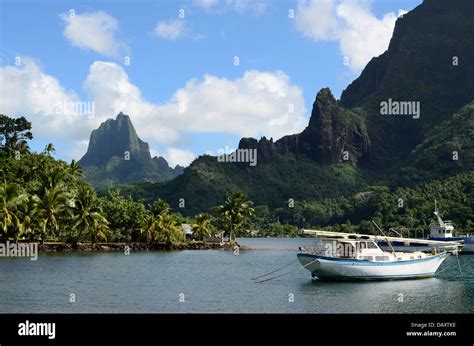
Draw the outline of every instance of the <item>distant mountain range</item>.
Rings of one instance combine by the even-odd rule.
[[[140,181],[155,182],[172,179],[183,172],[183,168],[179,165],[172,169],[163,157],[151,157],[148,143],[144,142],[139,138],[131,121],[129,116],[119,112],[115,120],[109,119],[101,124],[98,129],[94,130],[91,135],[87,153],[78,161],[83,169],[86,178],[97,188],[102,189],[112,187],[117,184],[126,183],[132,183]]]
[[[258,163],[255,167],[243,162],[220,162],[217,157],[206,155],[200,156],[180,175],[169,181],[156,183],[143,182],[121,187],[136,198],[151,200],[161,196],[175,207],[181,198],[186,199],[186,208],[180,211],[190,214],[205,210],[220,203],[228,191],[243,190],[257,203],[276,208],[286,205],[289,199],[311,201],[329,197],[348,196],[368,189],[370,185],[384,185],[395,186],[415,184],[474,170],[474,50],[474,1],[468,0],[438,1],[426,0],[421,5],[398,19],[388,50],[370,61],[359,77],[344,90],[339,101],[335,99],[330,90],[325,87],[317,93],[308,126],[301,133],[286,136],[278,140],[246,138],[240,139],[239,150],[257,149]],[[98,165],[103,158],[110,158],[110,154],[96,155]],[[137,176],[127,177],[128,182],[138,182]],[[81,162],[90,163],[85,154]],[[106,150],[101,144],[96,150]],[[135,147],[142,148],[136,139]],[[382,112],[382,104],[388,107]]]

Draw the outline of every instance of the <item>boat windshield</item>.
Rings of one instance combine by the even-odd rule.
[[[373,242],[367,242],[367,248],[372,249],[376,249],[378,248],[376,244]]]
[[[379,247],[372,241],[363,241],[361,242],[360,243],[360,248],[363,249],[376,249]]]

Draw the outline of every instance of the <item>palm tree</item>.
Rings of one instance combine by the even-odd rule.
[[[171,245],[174,241],[183,241],[183,236],[180,228],[177,223],[176,217],[170,214],[166,214],[158,216],[155,228],[155,234],[154,236],[156,240],[164,243],[167,245]]]
[[[155,239],[155,232],[158,221],[158,219],[153,213],[149,212],[148,212],[145,217],[142,224],[141,234],[144,239],[149,243],[154,241]]]
[[[12,226],[18,228],[20,227],[20,220],[18,211],[18,207],[27,201],[28,198],[26,193],[23,192],[17,184],[10,183],[9,185],[5,180],[4,183],[0,185],[0,224],[2,231],[3,236],[3,240],[6,242],[8,234],[8,229]]]
[[[108,221],[103,215],[102,209],[100,208],[98,199],[94,191],[87,186],[81,185],[78,190],[77,196],[75,197],[74,204],[72,208],[73,220],[73,228],[76,232],[74,239],[74,243],[77,244],[83,234],[89,237],[94,241],[98,239],[105,240],[107,239],[106,234],[108,227],[107,228]]]
[[[60,217],[68,212],[69,200],[64,192],[62,192],[57,186],[52,188],[45,188],[41,198],[35,194],[32,198],[34,205],[34,212],[37,221],[40,226],[40,230],[42,238],[42,244],[46,237],[51,234],[54,235],[60,229]]]
[[[171,209],[170,205],[166,202],[160,198],[156,200],[153,205],[152,211],[155,216],[164,215],[166,215],[170,213]]]
[[[56,150],[53,144],[52,143],[48,143],[45,147],[43,151],[43,153],[49,156],[51,156],[51,154],[56,152]]]
[[[7,156],[13,157],[17,157],[17,155],[23,155],[28,154],[30,149],[26,141],[27,140],[19,140],[21,141],[16,141],[12,143],[8,146],[6,146],[2,149],[6,152]]]
[[[33,229],[37,229],[36,221],[33,216],[33,212],[34,208],[32,199],[28,199],[18,207],[19,216],[21,222],[18,228],[18,231],[15,236],[15,241],[18,241],[19,237],[27,235],[29,237],[34,235]]]
[[[247,200],[245,193],[238,191],[233,193],[233,195],[228,195],[225,200],[224,204],[217,207],[217,215],[223,222],[227,227],[227,233],[229,237],[229,242],[233,242],[235,238],[235,232],[239,231],[239,230],[246,218],[252,216],[254,213],[254,209],[252,208],[253,202]]]
[[[68,173],[73,179],[78,178],[79,178],[82,176],[83,172],[81,167],[76,160],[72,160],[69,166]]]
[[[66,173],[63,169],[56,167],[49,172],[49,173],[46,177],[46,183],[49,188],[57,188],[64,184],[66,179]]]
[[[208,214],[204,213],[201,213],[196,216],[196,221],[197,222],[192,225],[193,235],[197,240],[204,240],[205,237],[210,235],[214,232],[214,228],[212,224],[212,216]]]

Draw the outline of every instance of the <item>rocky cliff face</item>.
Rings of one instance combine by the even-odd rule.
[[[88,149],[85,155],[79,160],[79,164],[83,167],[86,178],[95,186],[101,188],[107,187],[119,183],[127,183],[143,181],[156,182],[173,178],[183,172],[183,167],[179,166],[171,168],[163,157],[151,157],[148,143],[141,140],[137,134],[129,116],[120,112],[115,119],[109,119],[100,125],[98,129],[92,131]]]
[[[361,115],[341,107],[336,100],[329,89],[325,88],[318,93],[314,102],[311,116],[308,127],[298,136],[292,136],[289,138],[296,138],[297,142],[296,149],[297,153],[306,154],[317,162],[324,164],[336,164],[346,161],[356,165],[365,158],[370,148],[370,141]],[[284,143],[285,139],[280,142]]]
[[[368,156],[370,148],[370,140],[361,115],[353,111],[342,108],[332,94],[329,88],[324,88],[317,94],[309,123],[302,133],[286,136],[275,142],[264,137],[259,141],[252,138],[245,138],[240,141],[239,148],[257,148],[259,162],[269,162],[277,154],[283,155],[287,154],[306,155],[319,164],[334,164],[348,162],[357,165]]]
[[[341,95],[341,106],[351,108],[361,105],[370,105],[370,101],[378,101],[391,97],[397,97],[398,99],[426,101],[424,119],[436,120],[442,109],[449,107],[451,113],[474,98],[474,66],[471,62],[474,58],[474,2],[470,0],[455,0],[449,1],[425,0],[421,5],[397,20],[392,38],[388,50],[378,57],[374,57],[367,65],[359,77],[351,83]],[[450,113],[443,116],[448,117]]]
[[[275,143],[264,138],[259,141],[252,139],[242,139],[241,147],[251,146],[259,149],[259,158],[266,159],[278,153],[305,154],[320,164],[334,164],[344,161],[344,151],[349,153],[348,161],[355,166],[363,165],[379,171],[400,163],[407,159],[410,153],[433,127],[448,119],[463,106],[474,99],[474,51],[474,0],[439,1],[435,0],[425,0],[421,5],[397,20],[392,39],[387,51],[369,62],[359,77],[346,88],[338,103],[328,89],[322,89],[316,97],[308,127],[302,133],[283,137]],[[399,102],[414,102],[419,104],[420,110],[419,119],[414,119],[411,115],[399,116],[381,115],[381,102],[386,102],[390,99]]]
[[[125,152],[129,152],[131,159],[140,162],[152,160],[149,149],[149,145],[138,137],[129,116],[120,112],[115,119],[109,119],[100,125],[98,129],[92,131],[87,152],[79,162],[84,166],[95,165],[95,166],[103,164],[113,157],[124,157]]]
[[[378,57],[373,58],[367,65],[359,77],[351,83],[341,95],[340,104],[346,108],[363,107],[367,112],[367,125],[372,144],[372,162],[374,167],[401,160],[422,141],[425,134],[434,126],[449,118],[455,112],[474,98],[474,38],[474,0],[456,0],[448,1],[426,0],[421,5],[397,20],[392,38],[388,50]],[[409,116],[380,116],[380,103],[389,99],[396,101],[412,101],[420,103],[420,119],[413,119]]]

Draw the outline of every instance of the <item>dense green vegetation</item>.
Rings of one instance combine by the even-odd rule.
[[[385,186],[372,186],[366,192],[362,192],[349,197],[331,198],[313,202],[295,201],[293,208],[285,207],[277,208],[271,214],[266,208],[260,219],[267,223],[276,222],[294,224],[300,227],[328,227],[333,230],[346,231],[357,231],[370,234],[373,230],[369,220],[373,220],[387,228],[395,227],[399,229],[409,230],[422,229],[426,231],[430,222],[433,218],[434,204],[435,199],[441,214],[445,219],[450,219],[455,223],[457,230],[466,231],[472,233],[474,229],[474,172],[457,175],[445,180],[437,180],[411,187],[399,187],[391,189]]]
[[[216,207],[217,201],[207,201],[207,210],[192,216],[189,211],[195,210],[194,206],[173,209],[166,201],[155,196],[152,186],[145,183],[122,187],[105,192],[98,196],[90,184],[83,179],[81,167],[74,161],[67,163],[53,158],[54,146],[49,143],[41,153],[30,153],[27,141],[32,139],[31,124],[24,118],[12,119],[2,115],[0,119],[1,144],[0,185],[0,225],[3,240],[60,241],[76,244],[83,241],[102,242],[119,242],[138,241],[150,243],[171,244],[185,240],[180,225],[185,222],[191,225],[194,239],[201,240],[223,233],[232,241],[237,236],[248,236],[252,230],[259,231],[258,236],[297,236],[299,228],[322,228],[340,231],[373,232],[370,220],[374,220],[388,228],[394,227],[407,235],[421,229],[426,231],[432,217],[435,198],[443,217],[453,220],[458,230],[474,233],[474,174],[472,170],[444,179],[432,180],[407,187],[367,186],[349,165],[341,165],[316,172],[320,179],[303,192],[303,174],[292,179],[301,179],[301,194],[291,194],[287,191],[288,199],[274,199],[270,204],[271,194],[263,194],[266,198],[258,198],[259,193],[285,187],[285,182],[274,178],[262,186],[257,186],[250,196],[256,196],[256,207],[248,200],[244,192],[238,192],[240,183],[231,171],[251,169],[234,165],[206,165],[202,167],[228,170],[230,186],[222,182],[226,188],[218,192],[225,200],[223,204]],[[472,127],[472,104],[454,117],[447,128],[454,128],[464,124],[464,129]],[[348,182],[359,182],[358,188],[348,188],[335,194],[336,186],[331,183],[335,178]],[[470,143],[470,139],[455,131],[451,137],[453,142],[462,141],[464,147]],[[262,170],[262,174],[284,176],[285,163],[282,159],[278,172]],[[442,136],[442,129],[434,127],[432,136]],[[321,191],[317,199],[310,199],[314,188]],[[209,195],[202,191],[189,190],[193,194],[201,194],[204,200]],[[431,147],[421,144],[416,150],[424,152]],[[212,177],[213,171],[207,170],[198,173]],[[226,174],[218,174],[215,179],[221,179]],[[299,164],[291,159],[289,164]],[[467,163],[472,161],[468,155]],[[190,169],[201,169],[195,166]]]
[[[407,187],[393,186],[369,186],[357,193],[349,194],[345,196],[320,198],[316,200],[301,198],[280,201],[279,205],[273,204],[269,206],[265,204],[257,205],[253,214],[245,222],[243,229],[260,231],[259,236],[296,236],[299,228],[326,228],[338,231],[353,231],[370,233],[374,231],[370,220],[374,220],[386,228],[395,227],[413,235],[416,230],[427,230],[429,224],[433,217],[435,199],[443,217],[454,221],[458,231],[474,232],[474,172],[466,172],[445,179],[433,180]],[[153,196],[147,184],[137,184]],[[128,193],[135,191],[128,186],[123,189]]]
[[[185,208],[180,209],[184,215],[191,215],[204,211],[209,211],[222,200],[226,194],[237,190],[243,190],[256,205],[267,205],[272,209],[280,206],[290,199],[299,200],[310,200],[349,195],[362,190],[368,186],[363,173],[349,164],[341,164],[333,166],[322,166],[308,158],[289,155],[285,156],[279,155],[272,159],[272,164],[263,164],[252,167],[248,165],[240,165],[218,162],[216,157],[206,155],[201,157],[186,168],[186,173],[166,183],[151,183],[143,182],[130,185],[119,185],[121,191],[137,200],[142,198],[150,204],[157,195],[178,208],[181,199],[185,200]]]
[[[474,171],[474,102],[471,102],[455,113],[447,120],[432,128],[426,135],[422,143],[417,146],[412,152],[408,160],[413,163],[419,176],[418,179],[429,180],[438,177],[443,177],[450,176],[464,172]]]
[[[332,193],[313,193],[313,187],[319,185],[315,183],[308,185],[307,191],[303,191],[304,180],[301,180],[302,194],[290,194],[290,187],[286,193],[287,198],[277,198],[277,194],[281,192],[276,180],[270,179],[255,187],[256,191],[249,191],[249,195],[256,204],[254,215],[247,220],[244,229],[260,230],[259,236],[295,236],[299,228],[316,228],[329,227],[334,230],[372,232],[370,220],[374,220],[388,228],[393,227],[409,229],[426,229],[433,216],[435,198],[443,217],[454,220],[457,229],[472,232],[474,228],[473,220],[474,216],[474,172],[469,171],[438,180],[420,179],[405,184],[397,185],[396,181],[406,181],[411,176],[401,174],[385,185],[370,186],[361,184],[358,190],[335,194],[338,186],[329,181],[319,180],[321,190],[333,190]],[[209,185],[207,189],[199,190],[201,195],[194,197],[198,190],[193,191],[190,183],[189,193],[183,196],[185,202],[199,200],[202,204],[196,207],[187,203],[185,208],[179,209],[184,214],[192,214],[192,211],[212,211],[212,206],[208,207],[216,192],[210,191],[214,187]],[[138,199],[152,200],[156,195],[155,184],[140,183],[130,186],[121,186],[122,193],[130,195]],[[223,190],[218,192],[223,197],[228,189],[238,189],[239,185],[233,181],[230,187],[224,183],[214,188]],[[402,170],[420,176],[425,176],[426,170],[411,168]],[[272,190],[275,195],[273,201],[266,200],[272,196]],[[213,174],[208,171],[199,174]],[[260,192],[263,197],[257,198]],[[371,178],[375,182],[379,179]]]
[[[243,193],[236,193],[228,197],[221,206],[216,207],[216,217],[202,213],[193,218],[185,218],[178,213],[173,212],[169,204],[159,198],[151,204],[136,201],[115,191],[111,191],[105,196],[98,197],[91,185],[82,178],[82,170],[75,160],[70,163],[54,159],[51,155],[55,150],[53,144],[48,144],[42,153],[30,152],[27,141],[33,138],[31,131],[31,123],[24,118],[14,119],[0,114],[0,180],[0,218],[1,238],[4,242],[8,240],[49,241],[62,241],[76,245],[82,241],[106,241],[113,242],[138,241],[170,245],[184,240],[181,224],[185,222],[191,222],[195,239],[201,240],[216,234],[218,230],[227,235],[232,242],[237,234],[242,231],[245,220],[253,213],[252,204]]]

